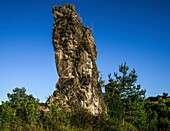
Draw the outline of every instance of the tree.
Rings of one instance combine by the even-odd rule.
[[[1,105],[3,106],[7,106],[9,110],[8,113],[8,114],[10,113],[10,117],[15,118],[16,118],[17,124],[18,125],[22,127],[29,124],[30,125],[26,127],[29,128],[32,126],[35,126],[31,128],[34,129],[36,125],[40,124],[38,123],[40,115],[39,106],[39,100],[35,98],[31,95],[27,95],[26,93],[26,89],[24,88],[15,88],[14,90],[13,88],[13,93],[10,94],[10,93],[7,94],[9,101],[8,101]],[[8,122],[12,125],[14,125],[12,121]],[[12,111],[12,113],[11,114],[10,112],[10,108]],[[4,110],[3,112],[5,113]],[[11,120],[13,120],[12,118]]]
[[[33,103],[37,104],[38,102],[39,104],[39,99],[34,98],[32,95],[27,95],[26,93],[26,89],[24,87],[20,88],[16,87],[18,88],[13,89],[13,93],[12,94],[8,93],[7,96],[9,100],[10,103],[14,105],[21,104],[24,102]]]
[[[111,130],[115,130],[119,131],[121,127],[121,121],[123,118],[123,109],[122,102],[120,97],[120,93],[118,89],[118,85],[116,81],[114,81],[111,77],[111,75],[109,75],[109,82],[105,87],[106,90],[105,99],[107,107],[107,111],[109,116],[109,127]]]
[[[122,124],[124,125],[125,121],[130,123],[137,127],[137,128],[141,130],[145,128],[146,119],[146,115],[144,106],[145,90],[141,90],[141,86],[136,84],[138,77],[134,68],[132,71],[128,72],[129,68],[126,64],[126,63],[119,65],[119,75],[118,73],[114,73],[114,80],[109,74],[109,82],[106,86],[106,102],[108,107],[109,113],[110,114],[112,118],[116,116],[116,118],[118,118],[122,120]]]
[[[168,97],[168,93],[163,92],[163,97],[164,99]]]
[[[0,106],[0,129],[7,130],[9,130],[12,124],[15,124],[16,118],[14,114],[15,112],[9,105],[7,102],[2,102],[2,104]]]

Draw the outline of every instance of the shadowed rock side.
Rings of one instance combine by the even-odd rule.
[[[59,77],[59,80],[56,85],[56,91],[54,91],[53,96],[46,103],[51,103],[58,100],[60,106],[70,109],[71,104],[75,103],[86,109],[91,113],[95,115],[102,113],[104,106],[101,91],[99,88],[98,79],[98,71],[95,60],[96,62],[97,53],[96,48],[92,34],[91,30],[83,26],[82,22],[76,13],[75,7],[72,5],[65,5],[61,6],[54,6],[53,9],[54,18],[53,37],[53,42],[55,54],[56,65]]]

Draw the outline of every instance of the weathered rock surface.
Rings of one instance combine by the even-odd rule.
[[[61,6],[54,6],[53,9],[54,18],[53,37],[53,42],[55,54],[56,63],[57,71],[58,71],[59,79],[56,85],[56,91],[54,91],[53,96],[46,103],[51,103],[57,100],[61,106],[65,108],[70,108],[71,104],[75,103],[86,109],[91,113],[95,115],[102,113],[103,109],[103,101],[101,91],[99,88],[98,79],[98,70],[96,65],[96,61],[97,53],[96,48],[92,34],[91,30],[83,26],[80,18],[79,18],[73,5],[65,5]]]

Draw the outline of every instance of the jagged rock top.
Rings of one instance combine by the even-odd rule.
[[[76,13],[75,7],[72,5],[67,4],[69,5],[59,6],[53,6],[53,10],[54,18],[57,19],[63,17],[68,17],[66,18],[74,17],[78,17]]]

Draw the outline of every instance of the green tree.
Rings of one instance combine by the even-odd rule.
[[[135,70],[133,69],[132,71],[128,72],[129,71],[129,67],[124,63],[119,66],[119,75],[118,73],[114,73],[114,80],[109,74],[109,82],[106,86],[106,102],[108,107],[109,115],[111,115],[112,118],[115,117],[122,120],[122,125],[126,124],[125,123],[125,121],[130,123],[140,130],[144,130],[146,122],[146,114],[144,104],[145,93],[146,91],[145,90],[141,90],[141,86],[140,85],[136,85],[137,79],[138,77]]]
[[[147,111],[147,131],[169,131],[170,129],[170,112],[169,107],[168,100],[161,100],[157,99],[159,100],[155,101],[146,100],[145,105],[145,107]]]
[[[107,107],[107,111],[109,116],[108,123],[109,129],[114,130],[118,130],[116,131],[120,130],[121,126],[121,121],[123,118],[123,107],[122,102],[120,97],[120,93],[118,87],[118,83],[111,78],[111,75],[109,75],[109,82],[105,87],[106,91],[105,98]]]
[[[158,118],[157,109],[157,104],[155,103],[149,102],[151,101],[146,100],[145,102],[145,106],[147,113],[147,131],[157,131]]]
[[[1,126],[9,127],[17,130],[21,130],[22,127],[24,127],[24,129],[30,129],[35,130],[38,125],[40,124],[39,120],[40,116],[39,105],[39,100],[35,98],[31,95],[27,95],[26,93],[26,89],[24,88],[15,88],[12,93],[9,93],[7,94],[9,101],[3,102],[0,108],[1,112],[0,114],[1,118]],[[3,124],[6,123],[5,125]]]
[[[39,103],[39,99],[38,99],[35,98],[31,95],[26,94],[26,89],[24,87],[20,88],[16,87],[18,88],[13,89],[13,93],[12,94],[8,93],[7,96],[9,100],[10,103],[15,106],[15,105],[25,103],[23,102],[31,103],[35,103],[35,104]]]
[[[2,102],[2,104],[0,106],[0,129],[7,130],[9,130],[11,126],[11,125],[15,124],[16,119],[15,114],[15,110],[12,109],[7,102]]]

